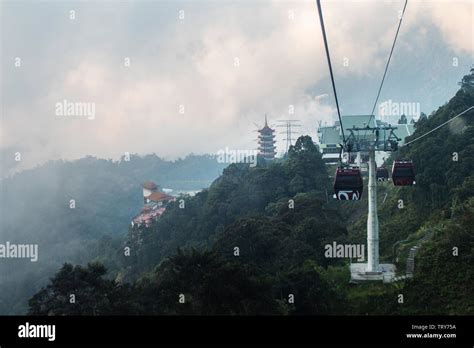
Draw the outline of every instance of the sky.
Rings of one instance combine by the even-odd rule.
[[[1,36],[1,90],[0,147],[3,174],[28,168],[56,159],[72,160],[89,155],[105,158],[119,159],[124,153],[155,154],[166,159],[174,159],[192,153],[216,153],[221,149],[256,150],[257,126],[263,126],[265,113],[273,127],[283,119],[300,120],[299,133],[311,135],[316,141],[317,124],[332,124],[337,116],[315,1],[252,1],[248,0],[194,1],[93,1],[0,1]],[[473,64],[474,1],[409,1],[398,39],[379,102],[417,103],[422,111],[429,114],[448,101],[459,88],[457,83]],[[325,0],[322,5],[340,105],[342,114],[370,114],[395,34],[404,1],[385,1]],[[278,152],[285,150],[284,134],[277,134]],[[88,115],[74,103],[90,106]],[[285,128],[276,127],[278,133]]]

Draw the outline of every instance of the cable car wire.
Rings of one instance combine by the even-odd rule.
[[[472,106],[467,109],[438,126],[431,130],[418,137],[417,138],[406,143],[400,146],[400,147],[407,146],[420,139],[426,136],[439,129],[445,125],[451,122],[458,117],[459,117],[471,110],[474,109],[474,106]]]
[[[329,51],[327,39],[325,29],[322,11],[320,0],[317,0],[317,3],[320,21],[323,37],[328,64],[331,78],[332,85],[337,109],[339,121],[340,121],[343,141],[344,146],[346,142],[342,121],[339,106],[336,89],[335,84],[332,67]]]
[[[374,117],[374,113],[384,82],[388,69],[394,49],[400,29],[404,15],[407,6],[408,0],[405,0],[405,2],[399,22],[397,30],[394,39],[389,56],[384,72],[382,80],[380,85],[378,91],[375,102],[372,109],[367,126],[368,127],[369,127],[372,117]]]

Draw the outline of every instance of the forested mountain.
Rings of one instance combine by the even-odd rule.
[[[333,241],[365,243],[366,202],[336,202],[331,200],[329,177],[318,150],[309,137],[300,137],[285,159],[251,168],[244,164],[231,164],[208,189],[193,197],[184,196],[173,204],[150,229],[131,229],[113,258],[97,259],[106,262],[111,272],[107,275],[103,265],[92,263],[86,267],[65,265],[48,286],[36,294],[29,302],[31,314],[339,314],[474,314],[474,236],[472,230],[474,218],[474,120],[471,112],[424,138],[394,153],[391,159],[412,158],[417,172],[415,187],[396,187],[389,183],[379,185],[379,207],[381,260],[397,264],[400,275],[404,274],[405,264],[410,248],[417,246],[414,277],[387,284],[381,283],[349,284],[348,260],[324,258],[324,245]],[[417,123],[414,139],[474,105],[474,89],[472,84],[464,84],[455,96],[426,119]],[[69,303],[70,293],[75,293],[77,303]],[[126,256],[122,250],[130,246],[130,256]]]
[[[383,314],[474,314],[474,235],[472,231],[473,221],[474,183],[474,111],[470,111],[442,128],[394,153],[391,160],[409,158],[413,160],[417,174],[415,187],[407,187],[384,186],[379,191],[379,210],[381,260],[395,262],[400,270],[405,270],[409,249],[414,246],[419,246],[415,259],[415,273],[412,279],[386,286],[363,285],[351,290],[351,295],[362,301],[362,308],[368,307],[365,312]],[[474,85],[463,82],[462,87],[450,101],[431,114],[429,118],[420,120],[416,125],[416,132],[407,141],[415,139],[474,105]],[[349,229],[353,240],[364,241],[366,220],[360,219],[356,225]],[[464,77],[463,81],[472,81],[474,77],[474,69],[471,74]],[[404,294],[404,304],[397,303],[399,294]],[[399,208],[400,200],[403,208]]]
[[[221,174],[225,164],[218,163],[214,157],[206,155],[192,155],[176,161],[165,161],[154,155],[140,156],[132,155],[129,161],[123,160],[118,162],[90,157],[68,162],[62,161],[51,162],[36,168],[22,172],[0,181],[0,229],[1,243],[38,244],[38,262],[22,259],[3,259],[0,263],[0,314],[23,314],[27,308],[26,301],[34,292],[47,283],[48,279],[61,264],[66,261],[84,263],[99,255],[105,259],[114,258],[133,216],[138,213],[143,204],[143,198],[141,184],[147,180],[152,180],[164,187],[180,190],[198,190],[209,186],[212,181]],[[74,200],[73,209],[70,200]]]
[[[302,137],[291,150],[288,159],[253,168],[246,164],[240,163],[232,164],[224,170],[223,175],[210,186],[209,190],[205,190],[192,197],[183,197],[172,204],[152,228],[141,231],[132,231],[127,245],[132,245],[132,257],[123,259],[125,269],[129,270],[128,274],[135,275],[142,271],[150,270],[165,257],[175,252],[178,247],[211,247],[228,226],[232,225],[236,220],[251,216],[268,215],[274,214],[283,206],[288,206],[298,193],[311,192],[316,199],[326,199],[326,190],[330,189],[329,179],[317,148],[309,137]],[[141,244],[133,244],[136,233],[140,234]],[[296,210],[305,209],[306,204],[300,204]],[[330,214],[336,214],[335,209]]]
[[[182,196],[186,208],[180,208],[180,200],[176,201],[151,228],[142,230],[131,229],[129,237],[123,245],[131,247],[131,256],[121,256],[111,268],[120,270],[117,279],[133,280],[133,285],[119,285],[123,290],[123,303],[127,304],[127,313],[142,314],[247,314],[310,313],[315,310],[330,314],[341,306],[328,300],[339,297],[334,286],[325,277],[325,269],[319,265],[328,265],[322,252],[324,244],[336,238],[345,239],[347,234],[336,207],[326,204],[326,194],[331,184],[319,151],[308,136],[300,138],[290,151],[287,159],[252,168],[246,164],[231,164],[210,188],[192,197]],[[96,290],[97,280],[77,286],[71,280],[78,274],[90,274],[89,279],[97,279],[97,264],[85,269],[66,265],[51,286],[36,295],[31,301],[32,313],[76,314],[79,308],[66,305],[68,293],[75,292],[77,298],[84,298],[87,292],[104,291],[103,296],[109,298],[107,285]],[[291,288],[294,295],[307,297],[306,302],[295,307],[285,304]],[[177,305],[176,296],[182,293],[188,300],[184,306]],[[110,313],[111,309],[104,301],[97,313]],[[91,313],[91,305],[86,305],[80,313]],[[312,295],[319,300],[311,303]],[[305,294],[308,285],[312,293]],[[311,283],[318,277],[322,282]]]
[[[399,194],[405,196],[409,204],[404,213],[406,219],[413,222],[414,228],[403,234],[401,216],[391,218],[390,225],[395,227],[398,219],[400,227],[393,230],[400,231],[398,238],[402,239],[406,235],[412,245],[425,236],[429,237],[426,243],[422,245],[417,255],[414,279],[405,284],[407,306],[400,306],[399,313],[428,314],[474,314],[474,235],[472,227],[474,220],[474,109],[470,112],[437,131],[407,147],[401,149],[399,156],[405,158],[412,158],[417,169],[417,184],[413,190],[401,189]],[[418,122],[416,133],[409,139],[414,139],[474,105],[474,85],[462,83],[462,87],[448,103],[440,108],[426,120]],[[474,80],[474,69],[471,73],[462,80]]]

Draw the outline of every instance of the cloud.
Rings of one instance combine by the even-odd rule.
[[[410,16],[412,17],[411,26],[416,26],[421,21],[432,23],[440,32],[445,43],[453,52],[464,53],[469,54],[472,58],[474,51],[474,39],[473,35],[474,29],[474,3],[469,0],[459,0],[455,1],[443,0],[432,1],[426,0],[420,0],[409,3]]]
[[[36,56],[35,67],[13,68],[10,63],[2,68],[8,70],[2,85],[14,82],[20,86],[28,86],[28,100],[17,96],[27,89],[10,90],[4,101],[5,116],[2,121],[2,148],[14,149],[20,145],[25,152],[23,168],[55,158],[78,158],[89,154],[116,159],[125,152],[148,153],[153,152],[165,157],[183,156],[188,153],[214,152],[225,147],[247,149],[255,148],[255,122],[261,124],[266,113],[274,124],[278,119],[294,117],[301,120],[303,132],[315,136],[317,121],[331,122],[336,116],[316,7],[313,1],[299,2],[272,2],[256,3],[238,2],[175,4],[140,2],[111,9],[108,3],[82,3],[76,7],[78,22],[72,23],[67,19],[68,7],[54,8],[55,4],[29,5],[26,16],[4,4],[4,16],[15,16],[22,27],[21,32],[6,26],[4,47],[10,58],[15,56],[20,41],[27,46],[35,40],[42,40],[44,46],[33,43],[34,51],[23,48],[22,54],[27,62]],[[335,72],[342,81],[380,78],[395,31],[402,2],[322,2]],[[437,20],[436,24],[451,49],[464,52],[469,35],[463,33],[453,39],[454,32],[461,29],[452,16],[438,20],[441,11],[436,4],[424,13],[421,5],[411,5],[418,16],[407,17],[407,29],[415,30],[422,23]],[[54,113],[54,104],[63,100],[96,103],[96,119],[57,117]],[[31,25],[31,15],[29,11],[49,11],[55,14],[37,35]],[[453,16],[466,10],[464,3],[448,9]],[[130,57],[131,67],[123,67],[124,57]],[[289,105],[295,105],[295,115],[288,115]],[[185,12],[184,20],[180,20],[178,14],[182,8]],[[107,17],[108,10],[115,11],[117,16]],[[344,66],[344,58],[348,58],[349,64]]]

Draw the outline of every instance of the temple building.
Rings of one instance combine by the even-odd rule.
[[[147,181],[142,185],[143,191],[144,203],[148,203],[146,201],[146,197],[147,197],[158,190],[158,186],[153,182],[151,181]]]
[[[175,198],[176,197],[172,196],[160,191],[156,191],[154,192],[153,192],[145,198],[145,204],[151,205],[155,205],[160,206],[158,207],[164,206],[169,202],[174,200]]]
[[[138,215],[133,218],[131,223],[132,227],[139,227],[143,226],[147,228],[151,226],[152,222],[156,220],[163,214],[166,209],[167,204],[170,202],[175,201],[175,197],[161,191],[155,183],[151,181],[147,181],[142,185],[143,191],[144,206],[141,211]]]
[[[276,154],[275,137],[275,133],[274,135],[275,130],[269,127],[267,122],[267,118],[265,114],[265,124],[263,128],[258,130],[259,135],[258,137],[259,151],[259,155],[266,160],[273,160]]]

